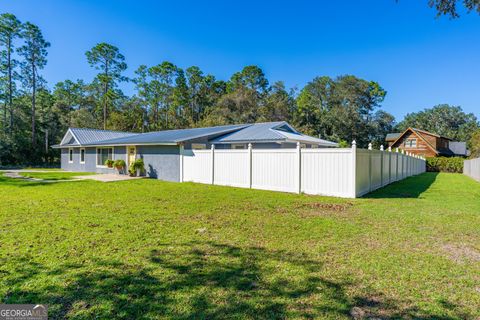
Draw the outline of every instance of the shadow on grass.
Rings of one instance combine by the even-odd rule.
[[[242,248],[230,245],[207,242],[163,245],[151,251],[149,256],[135,265],[106,260],[95,260],[86,264],[63,264],[53,269],[25,258],[8,262],[15,267],[6,272],[4,267],[0,279],[1,293],[7,288],[6,296],[0,296],[0,300],[5,303],[48,303],[50,319],[76,318],[125,319],[169,318],[176,319],[215,319],[236,318],[259,319],[309,318],[360,318],[402,319],[406,318],[427,319],[454,319],[464,315],[457,314],[454,307],[449,307],[452,318],[444,315],[427,313],[415,308],[402,308],[400,302],[387,299],[370,289],[366,295],[354,295],[349,289],[356,285],[351,282],[339,282],[320,277],[321,264],[305,255],[253,247]],[[6,259],[1,259],[2,264],[6,264]]]
[[[376,199],[383,198],[420,198],[423,193],[434,183],[437,177],[438,173],[432,172],[428,172],[417,176],[410,177],[401,181],[396,182],[377,190],[365,195],[363,198],[372,198]]]

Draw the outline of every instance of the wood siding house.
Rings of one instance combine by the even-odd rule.
[[[449,156],[466,156],[467,154],[465,143],[459,142],[455,142],[451,139],[440,135],[423,130],[410,127],[401,133],[389,133],[386,138],[387,145],[393,149],[398,148],[407,152],[426,157]],[[457,148],[460,144],[464,148]],[[451,146],[455,146],[455,148],[451,148]]]

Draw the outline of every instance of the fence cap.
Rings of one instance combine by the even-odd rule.
[[[381,152],[382,151],[384,151],[384,146],[382,144],[380,147]]]
[[[372,149],[372,144],[371,141],[368,145],[368,150],[372,150],[373,148]]]

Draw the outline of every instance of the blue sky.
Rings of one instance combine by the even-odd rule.
[[[83,79],[90,81],[96,72],[86,63],[85,52],[98,42],[109,42],[120,48],[129,66],[127,75],[133,75],[133,71],[141,64],[153,65],[168,60],[184,68],[196,64],[205,72],[225,80],[245,65],[256,64],[262,68],[271,82],[283,80],[287,86],[300,88],[317,75],[333,76],[348,74],[379,82],[388,92],[382,107],[400,120],[405,114],[441,103],[458,105],[480,117],[480,17],[474,14],[462,14],[461,19],[435,18],[435,12],[427,6],[427,0],[305,1],[137,1],[106,0],[50,1],[2,0],[0,12],[13,12],[21,21],[29,21],[40,26],[46,39],[51,42],[47,66],[43,72],[50,85],[65,79]],[[123,87],[128,94],[133,92],[130,84]]]

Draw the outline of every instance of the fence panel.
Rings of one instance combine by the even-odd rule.
[[[464,174],[478,181],[480,181],[480,158],[475,158],[477,159],[465,160],[464,163]]]
[[[356,149],[356,183],[355,181],[356,188],[356,196],[360,196],[366,194],[371,191],[370,186],[370,151],[363,149]]]
[[[346,197],[351,197],[354,193],[354,169],[352,165],[353,157],[352,149],[302,149],[301,154],[301,191],[310,194],[315,194],[331,196]]]
[[[370,167],[371,171],[371,186],[370,191],[372,191],[382,187],[382,161],[383,153],[382,151],[374,150],[370,150],[371,163]]]
[[[425,171],[425,160],[400,153],[380,150],[365,150],[354,147],[345,149],[254,149],[238,150],[234,149],[206,150],[182,150],[181,161],[181,176],[183,180],[204,183],[278,191],[295,192],[343,197],[358,197],[377,189],[388,184]],[[474,165],[465,164],[465,173],[469,174]],[[480,172],[480,161],[478,161],[476,172]],[[476,173],[479,180],[480,175]]]
[[[239,149],[227,150],[221,150],[217,149],[214,153],[214,184],[229,186],[244,187],[250,187],[250,154],[248,149],[244,150]]]
[[[212,154],[211,150],[184,150],[183,161],[183,180],[187,181],[203,183],[212,183]]]
[[[252,188],[268,190],[292,192],[297,192],[299,189],[298,183],[299,167],[297,149],[252,149]]]
[[[383,156],[382,163],[383,167],[382,168],[382,187],[391,183],[390,176],[390,171],[391,165],[390,166],[391,157],[391,152],[385,151],[387,152],[382,152],[382,158]]]

